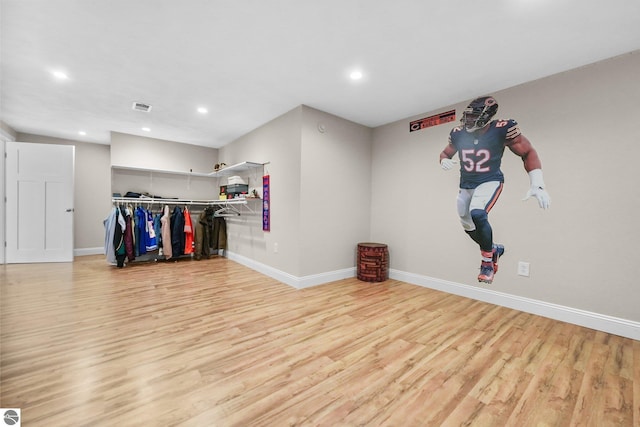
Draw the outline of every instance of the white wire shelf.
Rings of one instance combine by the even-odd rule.
[[[206,206],[247,205],[247,199],[253,199],[251,198],[237,198],[224,200],[214,199],[181,199],[171,198],[129,197],[112,197],[112,203],[124,203],[149,204],[160,204],[183,205],[197,205]]]

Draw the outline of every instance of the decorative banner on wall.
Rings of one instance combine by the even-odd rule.
[[[263,178],[263,231],[270,231],[270,176],[266,174]]]
[[[410,132],[418,131],[425,128],[434,126],[445,123],[455,121],[455,110],[451,110],[446,112],[420,119],[410,122]]]

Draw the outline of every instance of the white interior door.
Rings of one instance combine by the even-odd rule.
[[[73,206],[74,146],[12,142],[7,142],[6,151],[6,242],[6,263],[53,262],[73,262]]]

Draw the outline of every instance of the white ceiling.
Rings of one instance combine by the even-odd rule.
[[[108,144],[113,131],[218,148],[303,103],[369,127],[374,127],[470,99],[481,95],[639,49],[640,45],[640,0],[377,0],[1,0],[1,120],[19,132]],[[153,105],[150,114],[132,110],[135,101]],[[349,73],[359,67],[365,76],[358,82],[349,80]],[[62,69],[70,78],[58,82],[50,73]],[[199,105],[208,108],[206,116],[195,112]]]

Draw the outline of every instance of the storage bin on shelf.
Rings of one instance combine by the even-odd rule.
[[[228,177],[227,182],[228,185],[247,184],[243,178],[239,176],[235,175],[237,176],[232,176]]]
[[[246,197],[248,194],[248,184],[230,184],[221,186],[220,187],[220,199],[226,200],[231,199],[242,197]]]

